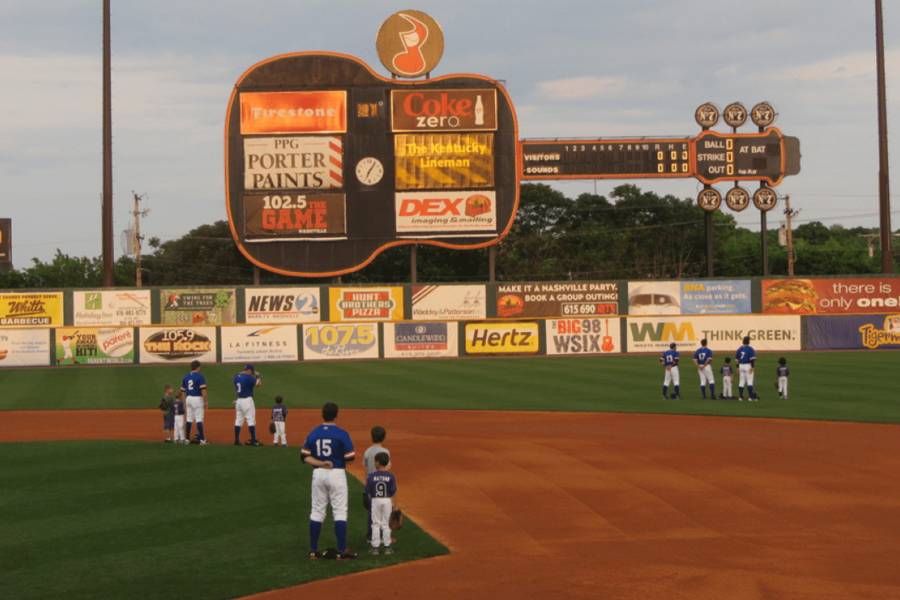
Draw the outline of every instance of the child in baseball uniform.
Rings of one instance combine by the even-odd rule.
[[[723,364],[720,369],[720,372],[722,376],[723,392],[719,399],[733,399],[733,391],[732,384],[734,372],[730,357],[726,357]]]
[[[778,361],[778,365],[776,369],[777,387],[780,399],[788,399],[788,379],[790,375],[790,370],[787,364],[786,358],[782,357]]]
[[[370,554],[379,555],[379,548],[383,543],[384,549],[384,554],[393,554],[394,552],[391,546],[391,530],[389,524],[390,516],[393,509],[393,500],[397,492],[397,483],[395,475],[389,471],[390,457],[386,452],[380,452],[375,455],[374,459],[376,470],[367,476],[366,485],[366,491],[371,500],[372,532]]]
[[[376,425],[371,430],[372,445],[364,452],[363,460],[365,471],[367,477],[376,470],[375,458],[378,453],[385,452],[390,459],[390,451],[382,445],[386,437],[386,431],[384,427]],[[367,522],[367,532],[366,539],[371,541],[372,535],[372,519],[370,497],[366,489],[363,490],[363,503],[368,515]]]
[[[174,423],[174,443],[179,444],[188,444],[189,442],[186,436],[185,429],[185,420],[186,408],[184,399],[179,396],[173,399],[172,407]]]
[[[163,413],[163,421],[164,443],[171,443],[173,440],[174,416],[174,391],[172,385],[166,384],[164,387],[164,394],[159,403],[159,408]]]
[[[280,446],[287,447],[286,438],[286,419],[289,411],[283,402],[283,397],[279,395],[275,397],[275,405],[272,409],[272,421],[275,426],[273,445],[279,446],[279,440],[281,441]]]

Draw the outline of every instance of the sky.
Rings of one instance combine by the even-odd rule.
[[[115,243],[117,256],[124,251],[120,233],[129,225],[133,191],[145,196],[143,234],[168,240],[225,217],[223,133],[226,106],[232,86],[244,71],[263,58],[287,52],[326,50],[356,55],[387,76],[375,53],[375,36],[383,20],[395,11],[413,8],[431,14],[444,29],[445,53],[433,76],[472,71],[505,81],[519,116],[520,137],[692,136],[699,131],[692,115],[698,104],[770,101],[778,113],[777,127],[801,140],[802,171],[778,187],[801,212],[795,223],[819,220],[828,225],[878,226],[878,162],[873,0],[606,0],[402,2],[371,0],[178,0],[112,0],[112,95]],[[27,268],[33,256],[46,261],[59,249],[73,256],[99,256],[102,179],[101,130],[102,0],[4,0],[0,5],[0,178],[6,191],[0,203],[0,216],[13,218],[13,264]],[[884,1],[889,140],[900,140],[900,2]],[[693,199],[701,186],[694,180],[633,180],[642,189]],[[622,181],[547,182],[571,197],[587,191],[606,194]],[[893,201],[900,191],[900,144],[893,144],[890,157]],[[752,208],[734,215],[740,225],[758,229],[759,212]],[[900,206],[894,206],[893,226],[900,229]],[[769,213],[769,227],[777,226],[782,215]]]

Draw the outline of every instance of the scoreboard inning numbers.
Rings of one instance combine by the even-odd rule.
[[[692,177],[690,139],[617,139],[538,141],[522,141],[523,165],[523,179],[536,179],[602,177],[614,178],[645,177]]]

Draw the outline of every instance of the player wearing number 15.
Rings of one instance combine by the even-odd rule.
[[[310,549],[309,558],[314,559],[319,558],[318,543],[328,504],[331,505],[337,543],[338,559],[356,558],[356,554],[348,551],[346,544],[347,531],[348,497],[345,465],[356,457],[349,433],[334,424],[338,414],[338,406],[330,401],[322,407],[323,424],[319,425],[310,432],[301,450],[301,456],[304,462],[313,467],[311,496],[310,531]]]

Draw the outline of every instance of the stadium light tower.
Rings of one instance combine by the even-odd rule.
[[[103,277],[103,287],[110,287],[114,286],[113,267],[113,255],[114,251],[113,240],[112,186],[111,121],[111,71],[110,48],[110,0],[103,0],[103,60],[102,125],[102,149],[103,160],[102,175],[103,187],[101,229],[102,233]]]

